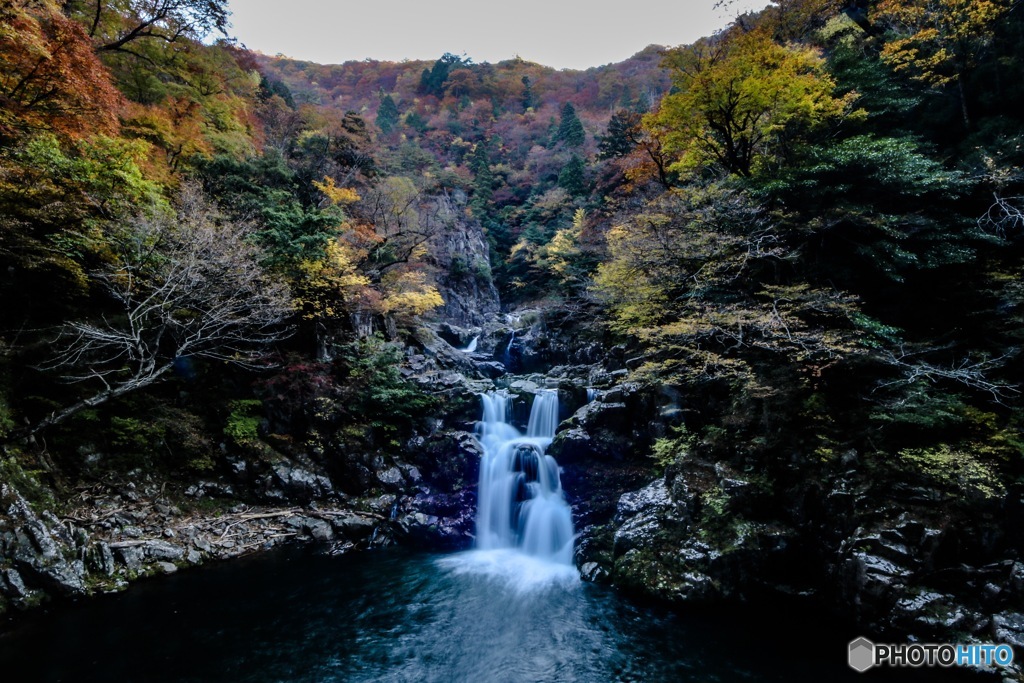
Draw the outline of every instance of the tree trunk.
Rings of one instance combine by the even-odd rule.
[[[962,73],[959,73],[957,77],[957,83],[962,115],[965,129],[969,131],[971,127],[964,82],[964,77]]]
[[[143,378],[136,378],[128,381],[118,386],[77,402],[67,407],[53,413],[26,431],[12,434],[13,438],[28,438],[49,427],[60,423],[77,413],[86,408],[98,406],[112,399],[154,383],[174,365],[169,363]]]

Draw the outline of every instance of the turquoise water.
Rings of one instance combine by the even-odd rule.
[[[845,666],[845,645],[855,635],[825,615],[787,609],[786,626],[779,623],[776,609],[678,612],[633,602],[606,588],[580,582],[570,569],[553,571],[501,553],[471,553],[443,556],[392,550],[332,556],[307,549],[292,549],[143,581],[126,593],[46,609],[0,633],[0,679],[5,681],[285,683],[494,681],[498,682],[645,681],[912,681],[957,680],[941,672],[872,671],[859,676]]]

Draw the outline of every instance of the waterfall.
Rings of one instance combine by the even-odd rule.
[[[467,346],[459,349],[461,351],[467,353],[472,353],[476,351],[477,346],[479,338],[479,335],[474,336]]]
[[[510,335],[509,341],[503,354],[502,362],[507,369],[511,370],[511,360],[512,362],[511,353],[515,337],[515,330],[513,329]]]
[[[558,399],[556,391],[548,390],[537,394],[534,400],[525,437],[509,423],[511,404],[509,396],[499,391],[482,395],[483,418],[477,425],[477,432],[484,450],[480,471],[477,519],[477,548],[481,550],[515,549],[532,557],[563,565],[572,565],[573,528],[570,508],[563,495],[557,461],[544,452],[553,439],[558,422]]]
[[[597,396],[597,390],[591,386],[586,389],[587,395],[587,403],[594,401]]]

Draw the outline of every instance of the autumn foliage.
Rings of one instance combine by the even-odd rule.
[[[49,131],[64,137],[79,137],[92,133],[115,133],[118,127],[118,115],[122,99],[81,25],[63,15],[53,0],[4,0],[0,5],[0,140],[12,141],[38,131]]]
[[[258,275],[256,288],[275,293],[266,344],[217,347],[194,361],[216,379],[231,360],[284,358],[315,375],[316,396],[340,396],[361,382],[376,402],[348,413],[364,417],[394,400],[377,384],[400,381],[380,368],[398,363],[390,346],[443,305],[441,282],[457,278],[500,290],[504,305],[559,307],[601,324],[600,334],[626,349],[630,377],[692,398],[688,426],[709,451],[756,453],[759,467],[781,453],[811,452],[827,463],[841,447],[881,453],[961,453],[991,437],[985,466],[1017,477],[1020,450],[1009,437],[1019,405],[1022,291],[1019,280],[1024,202],[1022,17],[1010,0],[928,0],[843,3],[827,0],[781,0],[692,45],[646,49],[620,64],[563,72],[515,58],[492,65],[449,53],[430,61],[318,64],[254,54],[217,35],[228,27],[225,2],[186,0],[103,2],[6,0],[0,4],[0,270],[5,319],[0,350],[16,348],[18,368],[42,367],[56,328],[111,334],[124,321],[140,320],[139,339],[167,340],[155,319],[124,305],[125,245],[169,240],[145,226],[174,213],[184,187],[207,197],[199,234],[236,246],[222,256]],[[33,423],[91,397],[47,374],[29,373],[42,386],[13,410]],[[447,230],[480,225],[490,246],[489,262],[453,259],[446,274],[433,254]],[[115,354],[92,366],[94,382],[131,380],[131,364]],[[159,291],[162,270],[151,267],[135,291]],[[184,320],[163,320],[185,328],[204,319],[198,302]],[[163,380],[176,372],[167,347],[159,348]],[[22,394],[30,379],[12,378]]]

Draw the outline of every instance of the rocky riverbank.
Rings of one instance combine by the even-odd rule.
[[[392,519],[389,512],[394,497],[369,502],[357,511],[350,505],[317,505],[286,507],[240,504],[228,507],[222,502],[166,495],[152,488],[127,485],[117,490],[99,486],[77,490],[74,507],[60,517],[46,510],[38,515],[19,493],[7,484],[0,484],[0,552],[9,565],[0,570],[0,593],[11,607],[26,608],[49,596],[70,598],[125,589],[131,580],[157,574],[165,574],[211,561],[231,559],[294,541],[329,543],[334,553],[392,544],[396,535],[415,528],[415,521]]]
[[[576,508],[581,529],[576,558],[583,577],[675,605],[754,602],[767,597],[815,603],[859,624],[865,633],[924,642],[998,642],[1024,649],[1024,566],[1015,550],[1019,529],[1020,492],[1012,489],[999,496],[981,495],[897,471],[893,464],[851,450],[827,464],[796,455],[779,472],[756,468],[742,452],[727,460],[702,457],[698,443],[673,453],[663,475],[652,479],[635,456],[639,431],[647,434],[645,457],[660,448],[651,446],[652,437],[672,431],[671,401],[657,388],[643,388],[627,383],[606,391],[563,423],[551,450],[565,465],[570,490],[586,492]],[[610,503],[603,486],[612,491],[630,481],[631,466],[645,481]],[[1021,669],[1001,672],[1005,680],[1021,680]]]
[[[572,321],[531,311],[472,328],[442,324],[420,330],[406,349],[402,375],[443,399],[437,416],[393,455],[348,451],[335,446],[324,427],[308,452],[242,457],[228,454],[217,475],[185,483],[149,480],[73,488],[63,502],[62,515],[36,511],[7,483],[0,490],[0,593],[6,606],[29,607],[48,596],[73,597],[123,589],[134,579],[260,551],[291,542],[319,542],[339,553],[403,542],[433,549],[457,550],[472,545],[480,446],[472,431],[481,409],[475,395],[499,386],[512,394],[515,421],[524,424],[532,396],[543,389],[557,389],[562,407],[561,424],[549,452],[558,459],[578,534],[576,560],[584,578],[673,604],[752,602],[764,596],[816,602],[860,623],[866,632],[926,640],[1001,642],[1024,648],[1024,564],[1018,560],[1020,490],[974,496],[891,469],[892,465],[851,449],[825,462],[797,452],[767,466],[743,451],[717,458],[695,440],[675,441],[691,410],[676,388],[635,381],[628,352],[582,333]]]

